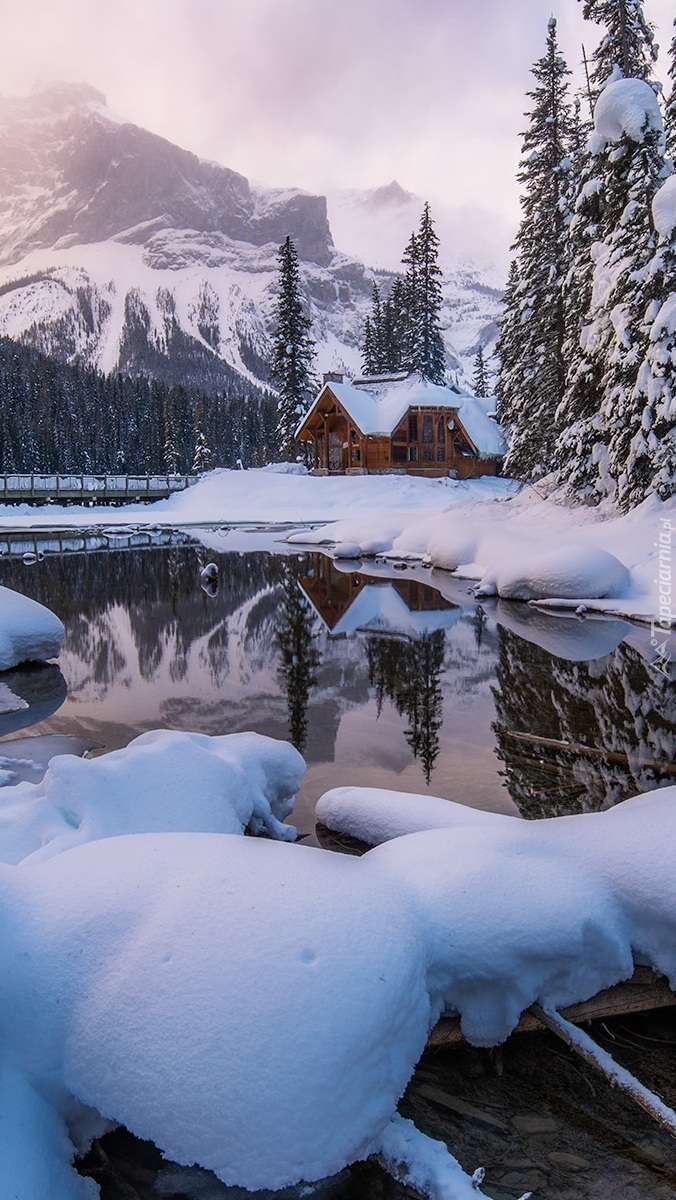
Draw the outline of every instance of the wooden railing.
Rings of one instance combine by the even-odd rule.
[[[93,504],[124,501],[129,502],[155,500],[168,497],[174,492],[183,490],[198,481],[198,476],[169,474],[163,475],[116,474],[36,473],[25,474],[8,472],[0,474],[0,503],[39,501],[43,503],[63,503],[79,501]]]

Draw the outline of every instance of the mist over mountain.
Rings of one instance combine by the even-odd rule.
[[[401,250],[419,219],[423,201],[396,185],[334,197],[328,214],[326,198],[299,190],[259,187],[231,169],[202,159],[108,110],[104,96],[89,85],[51,84],[24,97],[0,99],[0,334],[28,343],[59,360],[93,366],[106,373],[120,370],[217,390],[238,377],[265,384],[277,271],[277,247],[290,234],[297,248],[317,346],[319,369],[360,370],[362,325],[369,308],[374,278],[386,293],[396,264],[391,251],[384,261],[374,231],[387,229],[391,246],[398,238]],[[449,369],[462,380],[471,376],[471,361],[480,343],[490,351],[500,308],[499,273],[488,266],[459,261],[445,273],[443,315]]]

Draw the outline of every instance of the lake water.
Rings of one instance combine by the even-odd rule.
[[[351,783],[441,796],[479,807],[533,818],[607,807],[641,790],[676,782],[674,687],[655,666],[649,631],[619,620],[544,615],[526,605],[489,601],[478,607],[467,584],[418,566],[334,563],[322,554],[254,551],[227,530],[210,530],[197,538],[183,533],[146,535],[147,549],[134,548],[128,532],[111,533],[88,553],[41,554],[24,563],[20,543],[2,562],[2,583],[41,600],[62,617],[67,633],[59,664],[12,671],[2,677],[30,708],[0,718],[1,746],[18,737],[65,733],[98,743],[101,752],[123,746],[142,731],[162,727],[220,734],[251,729],[294,742],[306,756],[308,770],[293,817],[302,837],[315,842],[314,803],[327,788]],[[403,1104],[427,1133],[448,1139],[469,1169],[486,1162],[488,1194],[506,1200],[537,1184],[536,1196],[561,1200],[662,1200],[676,1195],[672,1142],[596,1081],[581,1080],[580,1067],[541,1037],[506,1047],[502,1074],[490,1056],[474,1050],[424,1058]],[[676,1103],[675,1030],[670,1028],[654,1052],[655,1030],[623,1036],[640,1049],[638,1074],[650,1045],[665,1099]],[[371,1171],[338,1186],[342,1200],[406,1194]],[[180,1178],[181,1195],[234,1198],[234,1192],[198,1176]],[[209,560],[218,566],[218,588],[202,587],[200,571]],[[178,1194],[167,1175],[163,1195]],[[135,1182],[139,1195],[158,1195]]]
[[[67,636],[58,666],[13,672],[7,682],[32,705],[26,713],[0,718],[1,732],[16,735],[21,724],[32,724],[30,734],[67,733],[91,739],[107,750],[118,748],[145,730],[162,727],[220,734],[251,729],[278,738],[290,738],[304,753],[309,767],[293,818],[303,836],[312,836],[314,803],[327,788],[351,783],[447,797],[478,807],[535,817],[606,807],[634,793],[674,780],[675,734],[673,687],[652,664],[649,632],[622,621],[545,615],[523,604],[475,603],[468,585],[420,568],[333,563],[327,556],[216,551],[181,533],[143,549],[127,548],[130,538],[122,532],[109,536],[108,549],[81,554],[46,554],[42,561],[24,563],[21,556],[2,561],[2,582],[49,605],[64,621]],[[218,586],[212,595],[201,586],[200,569],[208,560],[218,564]]]

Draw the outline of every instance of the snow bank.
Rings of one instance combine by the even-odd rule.
[[[250,732],[217,737],[164,730],[143,734],[125,748],[88,761],[68,754],[53,758],[42,781],[7,787],[0,794],[0,861],[16,863],[30,856],[41,861],[79,843],[131,833],[183,831],[241,833],[246,829],[253,833],[268,832],[274,837],[289,840],[295,837],[294,827],[281,823],[291,811],[305,768],[304,759],[290,744]]]
[[[625,566],[613,555],[599,548],[572,545],[541,549],[536,554],[529,548],[499,563],[484,573],[476,591],[477,597],[497,595],[504,599],[528,600],[555,597],[564,599],[617,597],[622,595],[629,586],[630,576]]]
[[[481,1046],[501,1042],[534,999],[554,1008],[581,1000],[632,973],[634,961],[651,963],[676,983],[676,878],[673,871],[676,787],[642,795],[608,812],[529,822],[433,798],[354,788],[338,789],[321,799],[317,813],[328,824],[381,844],[361,858],[331,854],[311,847],[239,836],[245,827],[289,836],[280,824],[302,775],[303,761],[291,747],[251,733],[218,737],[160,731],[137,738],[127,749],[87,762],[63,757],[53,760],[41,786],[21,784],[5,792],[0,825],[0,949],[3,1026],[0,1075],[10,1108],[0,1130],[3,1176],[23,1199],[90,1200],[96,1190],[68,1168],[75,1147],[112,1120],[153,1141],[175,1162],[212,1169],[223,1182],[253,1190],[318,1180],[373,1152],[416,1186],[464,1200],[477,1192],[443,1145],[424,1137],[397,1115],[397,1104],[441,1009],[459,1012],[466,1037]]]
[[[595,136],[593,150],[597,153],[603,150],[607,142],[617,142],[625,135],[635,142],[642,142],[648,130],[662,131],[663,124],[656,93],[650,85],[641,79],[630,78],[610,81],[600,93],[594,109],[594,120]]]
[[[651,963],[676,983],[676,881],[673,870],[676,787],[630,799],[609,812],[535,821],[478,812],[446,801],[341,788],[321,802],[324,818],[351,812],[379,838],[429,825],[384,843],[360,858],[330,854],[310,847],[211,833],[139,833],[85,843],[41,861],[37,856],[0,870],[4,1082],[20,1116],[2,1125],[3,1176],[25,1200],[42,1200],[48,1178],[50,1200],[82,1200],[95,1192],[65,1169],[72,1150],[65,1123],[91,1131],[102,1118],[121,1122],[181,1164],[199,1163],[227,1183],[257,1190],[323,1178],[371,1152],[407,1170],[410,1184],[464,1200],[476,1192],[442,1145],[423,1137],[395,1109],[441,1008],[460,1013],[464,1033],[477,1045],[501,1042],[533,1000],[558,1009],[631,975],[635,961]]]
[[[48,609],[30,598],[0,586],[0,672],[26,661],[40,661],[53,658],[59,654],[64,636],[64,627],[58,617]]]
[[[430,831],[431,805],[422,808],[418,832],[398,837],[403,824],[411,828],[416,822],[416,798],[392,795],[389,820],[380,792],[372,796],[369,789],[337,789],[321,800],[317,809],[325,823],[373,842],[392,837],[365,856],[406,892],[421,918],[428,955],[428,984],[433,1001],[441,1000],[448,1010],[461,1013],[464,1035],[477,1044],[490,1045],[505,1039],[523,1010],[537,999],[556,1009],[585,998],[631,974],[635,961],[649,963],[676,984],[676,889],[671,850],[676,829],[676,787],[667,787],[631,799],[606,812],[536,821],[475,812],[448,801],[439,801],[439,828]]]
[[[320,1178],[369,1153],[387,1125],[425,1043],[431,1015],[416,918],[397,889],[359,860],[310,848],[223,835],[186,834],[136,835],[83,845],[44,862],[6,869],[1,877],[6,914],[3,1031],[15,1070],[30,1064],[42,1085],[49,1075],[62,1113],[70,1096],[155,1142],[176,1162],[206,1166],[226,1182],[254,1189]],[[10,1149],[3,1171],[21,1172]],[[35,1121],[33,1157],[44,1154]],[[43,1200],[44,1193],[23,1191],[21,1200]],[[52,1188],[49,1200],[63,1200]]]

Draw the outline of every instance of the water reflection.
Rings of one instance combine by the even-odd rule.
[[[673,688],[632,645],[622,642],[611,653],[590,661],[567,660],[550,654],[534,641],[528,642],[501,625],[494,697],[496,706],[497,751],[505,766],[506,783],[521,815],[533,818],[604,809],[629,796],[676,780],[676,738]],[[591,633],[597,639],[606,635],[606,630]]]
[[[3,712],[0,716],[0,736],[4,736],[29,727],[49,717],[61,707],[65,700],[67,691],[66,682],[61,671],[57,665],[50,663],[27,663],[0,674],[0,682],[18,701],[17,708],[13,711]]]
[[[642,654],[636,629],[625,622],[552,617],[523,606],[486,602],[478,607],[463,586],[420,569],[340,569],[320,553],[296,557],[208,550],[185,539],[162,548],[46,557],[28,568],[20,561],[3,561],[3,583],[50,605],[66,623],[66,640],[59,664],[68,684],[68,697],[44,711],[38,733],[75,733],[114,749],[144,730],[163,726],[218,734],[249,729],[295,741],[310,765],[295,817],[304,833],[312,830],[314,801],[327,787],[354,784],[430,792],[481,807],[536,816],[606,807],[635,792],[673,780],[674,740],[673,690],[650,664],[649,636]],[[207,560],[218,566],[218,593],[204,593],[200,573]],[[447,595],[431,586],[438,579]]]

